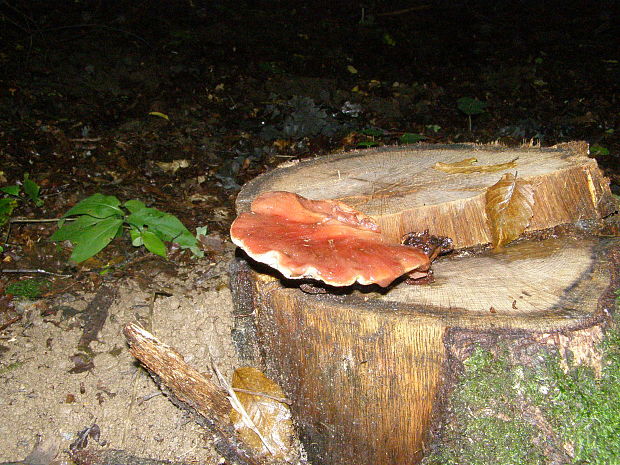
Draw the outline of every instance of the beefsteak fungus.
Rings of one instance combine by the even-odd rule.
[[[376,284],[385,287],[401,275],[416,270],[412,275],[421,276],[430,268],[430,259],[421,251],[411,247],[388,242],[381,234],[379,225],[371,218],[341,202],[333,200],[310,200],[293,193],[276,191],[263,193],[252,202],[251,212],[242,213],[231,225],[231,240],[253,259],[275,268],[286,277],[295,279],[312,278],[333,286],[347,286],[357,282],[361,284]]]

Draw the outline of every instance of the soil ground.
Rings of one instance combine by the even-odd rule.
[[[228,377],[239,364],[231,341],[232,306],[225,268],[234,251],[227,239],[235,195],[242,183],[284,161],[378,145],[416,142],[500,142],[511,146],[531,141],[547,146],[572,140],[586,140],[617,194],[620,190],[618,23],[613,2],[541,2],[529,5],[512,2],[371,2],[363,6],[349,2],[215,2],[53,2],[7,1],[0,6],[0,187],[21,183],[25,172],[41,187],[42,207],[23,198],[2,231],[0,275],[0,461],[21,461],[32,449],[38,436],[54,443],[62,454],[86,427],[99,426],[101,444],[149,458],[220,463],[203,430],[165,398],[128,352],[120,330],[126,322],[139,321],[202,370],[210,372],[214,364]],[[48,241],[57,226],[37,220],[58,218],[79,201],[97,191],[124,200],[136,199],[177,216],[190,229],[207,226],[206,258],[196,259],[173,247],[165,260],[132,246],[127,238],[119,238],[93,258],[79,264],[69,262],[70,245]],[[118,291],[86,353],[80,345],[92,324],[88,306],[103,288]],[[35,277],[47,280],[38,298],[23,299],[6,291],[12,285]],[[467,96],[483,104],[475,111],[459,111],[459,100]]]

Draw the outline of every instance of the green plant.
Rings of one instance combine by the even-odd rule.
[[[380,145],[378,142],[374,141],[360,141],[359,143],[358,141],[357,147],[363,148],[367,148],[379,146]]]
[[[17,184],[15,185],[0,187],[0,192],[4,193],[6,196],[0,199],[0,227],[4,225],[8,220],[14,209],[22,198],[21,194],[22,192],[37,206],[43,206],[43,201],[39,198],[40,187],[33,181],[29,177],[29,173],[24,173],[23,180],[21,186]]]
[[[481,101],[477,99],[469,97],[463,97],[457,100],[457,108],[462,112],[468,116],[469,127],[469,131],[472,132],[472,116],[478,115],[486,112],[487,103]]]
[[[262,61],[264,62],[259,62],[258,65],[259,69],[267,73],[274,74],[285,74],[285,70],[284,69],[278,62],[274,61]]]
[[[411,133],[403,133],[399,139],[401,144],[411,144],[427,139],[427,136],[421,135],[423,134]]]
[[[393,36],[387,32],[384,32],[382,38],[383,43],[390,46],[394,47],[397,43]]]
[[[605,147],[598,145],[593,145],[590,147],[590,151],[591,155],[597,156],[605,156],[609,155],[609,150]]]
[[[383,130],[378,128],[369,127],[371,128],[366,128],[361,131],[361,134],[368,136],[370,140],[359,141],[357,144],[358,147],[365,148],[375,147],[381,145],[375,139],[383,136],[387,133]]]
[[[0,192],[1,191],[8,195],[4,198],[0,198],[0,228],[6,224],[12,214],[18,203],[19,195],[19,186],[10,186],[11,188],[15,187],[17,189],[16,193],[10,192],[9,187],[0,188]]]
[[[50,237],[54,242],[67,240],[73,243],[74,247],[71,257],[75,262],[81,262],[93,256],[107,246],[112,239],[121,235],[125,226],[129,231],[132,243],[136,247],[143,246],[152,253],[166,257],[167,251],[164,241],[177,243],[182,249],[189,249],[196,256],[200,257],[204,254],[198,247],[197,239],[181,222],[177,217],[154,208],[146,207],[144,203],[135,199],[121,204],[118,198],[97,193],[81,201],[67,212],[59,222],[59,229]],[[74,221],[68,222],[68,217],[75,217]]]
[[[367,136],[372,137],[380,137],[385,135],[386,133],[384,130],[376,128],[370,127],[362,130],[361,133]]]
[[[2,198],[0,198],[0,228],[2,228],[8,221],[19,202],[24,198],[22,193],[37,206],[43,206],[43,201],[39,198],[40,187],[33,181],[29,177],[29,173],[24,173],[23,180],[20,186],[19,184],[8,186],[0,187],[0,192],[6,195]],[[0,252],[4,251],[3,248],[0,244]]]

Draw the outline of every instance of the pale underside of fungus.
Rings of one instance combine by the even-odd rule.
[[[381,233],[379,225],[371,218],[341,202],[332,200],[310,200],[293,193],[276,191],[263,193],[253,201],[250,212],[243,212],[231,225],[231,235],[233,242],[255,260],[275,268],[286,277],[295,279],[312,278],[333,286],[347,286],[357,282],[364,285],[375,284],[385,287],[404,274],[409,272],[412,277],[424,276],[430,265],[430,260],[423,252],[415,248],[389,242]]]

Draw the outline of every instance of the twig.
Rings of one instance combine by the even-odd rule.
[[[22,26],[15,20],[14,20],[7,15],[2,16],[6,20],[7,20],[17,28],[21,30],[27,34],[31,34],[32,29],[31,24],[37,24],[34,20],[14,6],[5,1],[6,2],[0,2],[0,6],[3,3],[6,7],[22,17],[22,19],[25,18],[25,22],[27,25]]]
[[[54,222],[59,220],[57,219],[42,219],[36,220],[38,219],[16,218],[10,218],[7,224],[6,232],[2,241],[3,245],[7,243],[9,238],[11,229],[11,225],[15,223],[35,223]]]
[[[138,400],[138,404],[141,405],[145,402],[146,402],[158,396],[163,395],[163,392],[159,391],[157,391],[142,397]]]
[[[29,22],[36,25],[36,21],[31,17],[19,9],[14,5],[11,5],[8,1],[4,1],[6,2],[3,2],[5,6],[12,10],[23,17],[24,18]]]
[[[22,317],[22,315],[18,315],[14,317],[5,322],[4,324],[0,325],[0,331],[2,331],[7,328],[14,323],[15,323],[21,319]]]
[[[428,9],[432,7],[432,5],[419,5],[417,6],[411,7],[393,11],[380,13],[377,13],[376,16],[397,16],[405,14],[414,11],[420,11]]]
[[[6,15],[4,15],[4,19],[23,32],[27,34],[30,34],[30,31],[26,29],[18,23]]]
[[[12,224],[27,223],[41,223],[58,222],[61,218],[53,219],[39,219],[17,218],[11,218],[8,222],[8,227],[7,225],[5,236],[2,242],[6,244],[10,235],[11,227]],[[64,218],[65,221],[75,221],[77,218]]]
[[[62,218],[58,218],[52,219],[53,218],[45,219],[38,219],[18,218],[13,218],[9,220],[9,223],[42,223],[57,222]],[[76,219],[72,218],[65,218],[66,221],[73,221]]]
[[[40,269],[0,269],[0,273],[11,273],[34,274],[43,274],[56,276],[63,277],[69,277],[73,276],[69,274],[64,274],[52,272]]]

